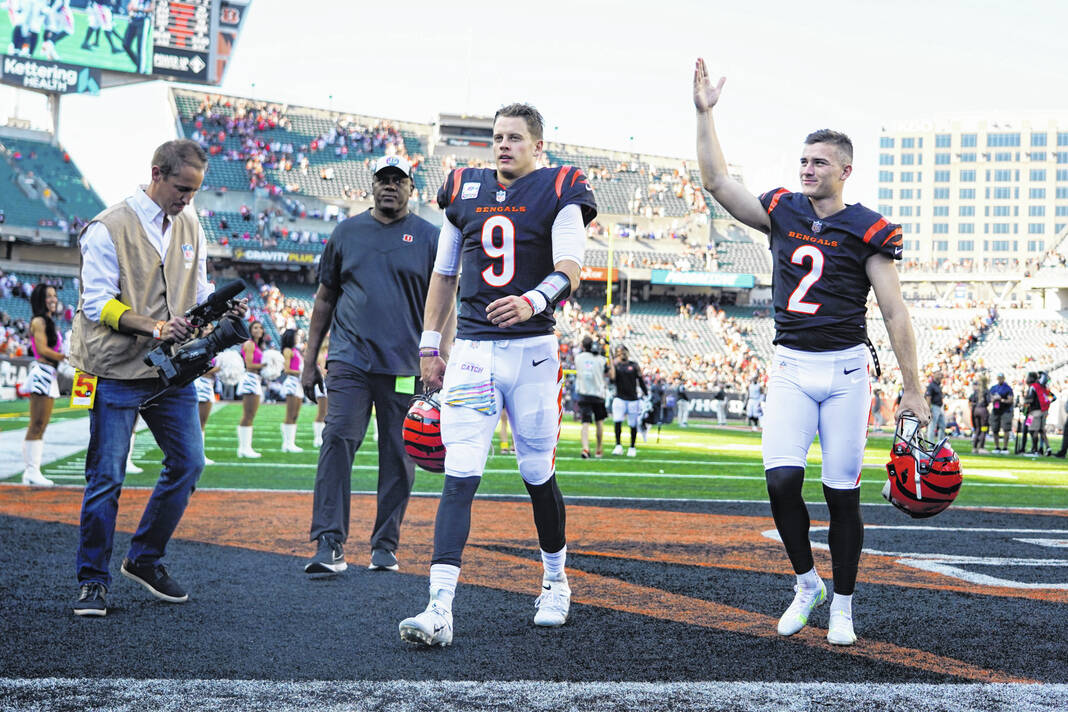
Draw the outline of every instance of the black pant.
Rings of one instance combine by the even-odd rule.
[[[135,72],[141,72],[141,59],[144,37],[145,21],[145,17],[136,17],[129,20],[123,40],[123,47],[133,63]]]
[[[396,377],[392,375],[370,374],[343,362],[329,361],[327,378],[328,406],[315,483],[310,537],[313,541],[326,532],[347,540],[349,531],[351,498],[351,476],[354,457],[366,433],[373,404],[377,414],[379,461],[376,520],[370,541],[371,547],[396,551],[399,543],[399,533],[414,481],[414,464],[404,451],[402,427],[412,393],[397,393],[395,389]]]

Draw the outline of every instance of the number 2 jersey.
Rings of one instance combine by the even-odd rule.
[[[866,303],[871,284],[865,270],[866,260],[877,253],[896,259],[902,258],[901,228],[860,204],[849,205],[833,215],[818,219],[807,196],[779,188],[759,196],[770,218],[770,247],[773,259],[773,294],[776,333],[774,343],[804,351],[828,351],[848,348],[866,342]]]
[[[516,180],[508,188],[500,184],[493,169],[465,168],[455,170],[447,177],[439,195],[439,205],[444,201],[446,218],[462,232],[457,338],[473,340],[514,339],[553,333],[555,320],[550,310],[536,314],[528,321],[503,329],[491,323],[486,314],[487,305],[503,296],[520,295],[534,288],[553,270],[552,226],[559,212],[567,205],[576,204],[581,209],[584,226],[598,214],[593,193],[582,171],[572,166],[538,169]]]

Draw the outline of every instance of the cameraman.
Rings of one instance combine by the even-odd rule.
[[[182,343],[194,335],[184,313],[212,293],[206,277],[206,239],[193,210],[185,210],[202,183],[207,165],[207,154],[192,140],[173,140],[159,146],[152,157],[151,184],[93,218],[80,235],[81,264],[79,305],[73,323],[70,361],[78,370],[96,377],[90,415],[90,439],[86,456],[86,478],[76,565],[80,591],[73,611],[80,616],[105,616],[107,609],[105,596],[112,582],[109,568],[119,499],[132,430],[139,411],[163,452],[163,466],[120,571],[163,601],[182,603],[189,598],[184,588],[169,575],[161,563],[166,546],[179,522],[205,463],[194,384],[169,392],[153,406],[140,411],[140,404],[161,389],[156,371],[142,360],[159,342]],[[234,311],[243,315],[243,303]]]

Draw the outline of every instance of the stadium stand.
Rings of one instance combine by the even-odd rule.
[[[29,224],[40,224],[41,220],[61,218],[69,224],[87,220],[105,208],[102,200],[91,188],[67,152],[52,143],[8,136],[0,136],[0,149],[12,170],[25,176],[37,176],[47,184],[46,191],[51,193],[47,201],[51,208],[41,200],[41,205],[48,213]]]

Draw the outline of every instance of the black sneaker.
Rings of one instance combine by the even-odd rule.
[[[106,588],[98,582],[87,582],[80,587],[78,598],[73,609],[75,615],[82,616],[105,616],[107,612],[106,601]]]
[[[343,546],[340,540],[331,535],[324,534],[318,537],[318,546],[315,556],[306,564],[304,569],[306,574],[335,574],[345,570],[347,566],[344,556]]]
[[[369,567],[370,570],[383,571],[396,571],[400,568],[394,552],[384,549],[377,548],[372,550],[371,561]]]
[[[120,572],[126,577],[142,585],[153,595],[162,600],[173,603],[185,603],[188,599],[188,594],[179,583],[169,576],[162,564],[138,566],[128,559],[124,559]]]

